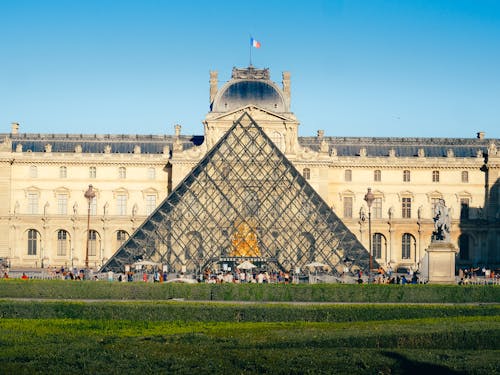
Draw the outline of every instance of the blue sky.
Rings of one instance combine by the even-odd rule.
[[[270,68],[272,79],[281,83],[281,71],[291,71],[292,110],[301,122],[300,135],[315,135],[320,128],[329,136],[474,137],[477,131],[485,131],[488,138],[500,138],[500,0],[325,0],[293,1],[271,0],[236,1],[84,0],[0,0],[0,132],[10,132],[10,122],[20,122],[22,132],[51,133],[173,134],[175,124],[181,124],[183,134],[203,134],[202,120],[208,111],[209,70],[218,70],[220,85],[228,80],[233,66],[244,67],[249,64],[249,34],[263,44],[252,52],[253,66]]]

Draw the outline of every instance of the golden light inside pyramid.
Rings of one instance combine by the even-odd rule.
[[[243,221],[235,224],[235,230],[233,234],[231,242],[232,248],[229,256],[236,257],[260,257],[261,255],[260,250],[258,244],[258,238],[256,232],[256,226],[253,220],[249,220],[247,221]]]

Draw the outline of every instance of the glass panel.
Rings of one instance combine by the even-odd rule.
[[[305,270],[305,265],[313,261],[320,262],[329,266],[333,273],[341,275],[346,257],[354,265],[366,271],[369,265],[369,255],[367,251],[299,172],[278,149],[257,124],[245,113],[192,170],[182,182],[156,209],[155,213],[145,221],[104,266],[103,270],[123,270],[125,265],[134,263],[139,259],[150,260],[168,265],[169,270],[193,272],[217,264],[230,263],[233,267],[244,259],[249,260],[268,270],[293,271],[297,266]],[[350,200],[352,216],[352,196]]]

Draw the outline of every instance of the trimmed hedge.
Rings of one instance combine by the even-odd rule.
[[[341,284],[301,284],[297,285],[271,284],[189,284],[168,283],[161,284],[137,282],[123,283],[99,281],[28,280],[0,280],[0,298],[85,299],[148,300],[166,300],[174,298],[182,298],[187,300],[244,301],[307,302],[358,302],[441,303],[496,302],[500,301],[500,286],[496,285],[391,285],[363,284],[359,285]]]
[[[189,302],[92,302],[34,301],[19,301],[5,300],[0,302],[0,318],[43,319],[91,319],[114,320],[147,321],[183,321],[206,322],[293,322],[297,321],[310,322],[361,322],[406,319],[416,319],[431,318],[500,316],[500,305],[423,305],[351,304],[331,304],[311,305],[253,303],[244,304]]]

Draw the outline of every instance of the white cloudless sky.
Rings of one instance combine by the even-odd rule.
[[[474,137],[477,131],[486,131],[486,138],[500,138],[500,0],[320,0],[298,1],[264,0],[245,1],[91,0],[1,0],[0,5],[0,133],[10,133],[10,122],[20,122],[21,132],[51,133],[173,134],[175,124],[181,124],[183,134],[203,134],[202,121],[209,109],[209,70],[218,70],[220,86],[230,78],[232,67],[245,67],[249,65],[250,35],[261,42],[262,48],[252,50],[252,64],[259,68],[270,68],[272,79],[280,84],[282,70],[291,72],[292,110],[301,123],[299,135],[312,135],[322,128],[327,136]]]

